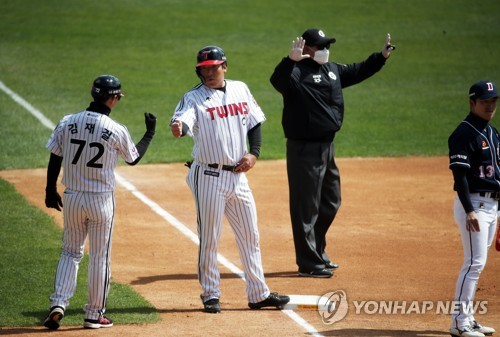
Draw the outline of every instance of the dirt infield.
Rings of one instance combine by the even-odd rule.
[[[328,235],[328,254],[341,266],[332,279],[301,278],[297,276],[288,210],[288,191],[284,161],[260,161],[248,175],[257,204],[263,261],[266,278],[271,290],[282,293],[319,295],[338,290],[346,292],[349,309],[347,317],[333,324],[325,324],[316,310],[296,310],[305,323],[301,325],[285,313],[277,310],[248,311],[243,280],[222,266],[222,313],[218,315],[201,313],[200,290],[196,275],[197,247],[194,242],[164,219],[163,209],[196,234],[196,221],[193,199],[185,182],[186,168],[181,164],[120,166],[117,172],[146,198],[142,200],[121,184],[116,191],[117,213],[112,256],[112,276],[115,281],[128,284],[147,299],[160,311],[163,320],[159,323],[146,325],[116,325],[110,329],[84,331],[79,327],[62,326],[58,335],[70,336],[198,336],[202,335],[225,336],[309,336],[308,324],[324,336],[448,336],[449,316],[436,310],[440,301],[451,301],[462,256],[459,232],[453,220],[452,204],[454,195],[447,157],[408,157],[404,158],[365,158],[339,159],[338,164],[341,172],[343,205]],[[492,248],[485,270],[482,274],[476,300],[487,301],[487,314],[475,316],[482,323],[500,329],[500,298],[495,277],[500,276],[500,254]],[[1,171],[0,176],[8,181],[33,204],[50,214],[60,226],[63,220],[59,212],[46,209],[43,203],[46,170]],[[225,222],[219,252],[237,267],[242,269],[231,228]],[[0,334],[42,334],[49,333],[40,327],[3,329]],[[399,305],[400,309],[390,312],[377,310],[377,304],[391,302]],[[424,300],[429,310],[422,314]],[[418,308],[410,307],[417,300]]]

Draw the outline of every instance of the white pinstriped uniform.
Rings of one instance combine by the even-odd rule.
[[[211,168],[207,164],[236,165],[242,157],[248,153],[246,144],[247,132],[258,124],[265,122],[265,117],[245,83],[238,81],[225,80],[226,84],[225,92],[209,88],[201,83],[186,93],[178,104],[172,119],[184,122],[190,128],[188,133],[195,141],[192,154],[194,161],[187,175],[186,180],[194,196],[197,211],[198,235],[200,240],[198,274],[202,290],[201,298],[203,302],[215,298],[220,298],[220,274],[217,262],[217,249],[222,227],[223,214],[225,215],[235,235],[246,279],[246,291],[249,302],[255,303],[266,299],[270,292],[265,282],[261,259],[255,202],[245,174]]]
[[[87,235],[89,239],[89,300],[84,309],[86,319],[98,319],[104,312],[109,289],[110,271],[110,257],[115,206],[114,195],[115,181],[114,172],[119,154],[124,160],[130,163],[136,160],[139,155],[126,127],[116,122],[104,114],[88,111],[65,116],[59,123],[52,134],[46,146],[54,154],[63,157],[64,165],[62,182],[66,188],[64,192],[64,231],[62,252],[56,272],[54,291],[50,298],[51,306],[59,306],[66,308],[69,304],[69,300],[75,293],[78,268],[84,252],[84,247]]]

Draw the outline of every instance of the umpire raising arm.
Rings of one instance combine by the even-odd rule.
[[[372,76],[382,68],[394,47],[390,43],[390,35],[387,34],[382,51],[370,55],[364,62],[343,65],[328,61],[330,45],[336,42],[335,38],[327,37],[321,29],[309,29],[293,41],[289,55],[278,64],[270,79],[273,86],[283,97],[282,125],[287,142],[287,151],[286,155],[290,202],[289,206],[299,275],[310,277],[332,277],[332,271],[339,266],[332,262],[325,251],[326,243],[326,234],[340,206],[341,200],[339,171],[335,163],[333,142],[335,135],[341,128],[344,114],[344,103],[342,89],[356,84]]]

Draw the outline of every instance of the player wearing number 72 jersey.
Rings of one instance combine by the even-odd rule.
[[[115,183],[114,171],[119,155],[130,165],[136,165],[146,152],[155,132],[156,117],[149,113],[145,113],[146,132],[140,142],[135,146],[126,127],[118,123],[108,116],[123,95],[119,79],[110,75],[103,75],[94,80],[91,93],[94,100],[87,109],[81,112],[65,116],[57,125],[46,146],[51,152],[47,173],[46,206],[60,211],[63,205],[62,200],[56,189],[56,185],[63,160],[64,166],[62,183],[66,188],[64,192],[64,230],[62,252],[56,272],[53,293],[50,297],[50,309],[43,325],[50,329],[57,329],[71,298],[75,292],[78,267],[83,255],[86,238],[89,237],[88,302],[85,306],[84,328],[110,327],[114,324],[104,316],[107,296],[109,291],[111,242],[114,219],[115,205],[114,195]]]

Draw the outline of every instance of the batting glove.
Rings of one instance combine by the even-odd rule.
[[[61,211],[61,207],[63,207],[62,199],[58,193],[57,190],[51,189],[46,189],[46,194],[45,201],[46,207],[51,208],[53,208],[59,211]]]
[[[302,37],[298,37],[293,41],[292,42],[292,48],[289,54],[289,58],[294,61],[297,62],[302,60],[306,58],[310,58],[310,54],[303,54],[303,49],[305,45],[305,41]]]
[[[388,33],[386,37],[385,43],[383,48],[382,51],[384,58],[389,58],[391,51],[395,50],[396,48],[396,46],[391,44],[390,41],[391,41],[391,37],[389,33]]]
[[[150,132],[155,133],[156,123],[157,118],[156,117],[155,115],[148,112],[146,112],[144,113],[145,117],[145,122],[147,131]]]

